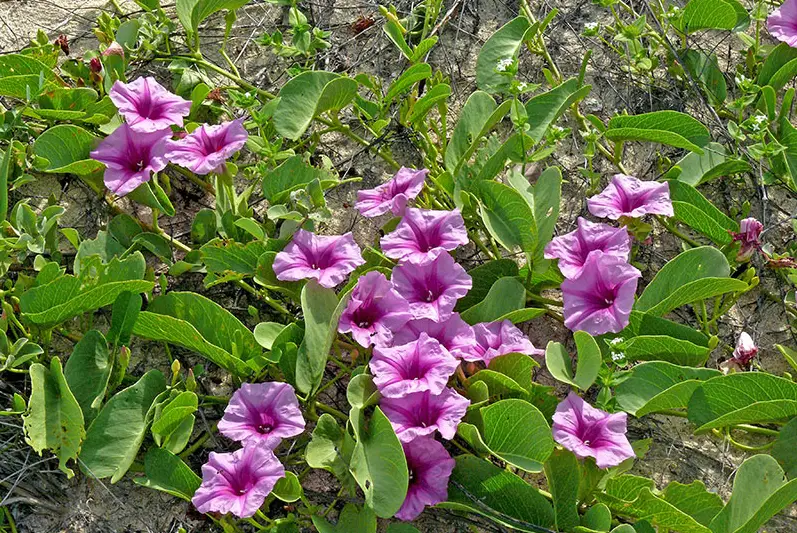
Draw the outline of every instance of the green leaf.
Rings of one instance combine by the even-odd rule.
[[[328,179],[328,174],[305,163],[301,156],[294,156],[285,160],[279,167],[264,175],[262,185],[264,197],[273,205],[287,202],[291,192],[304,187],[308,184],[317,179],[321,180]]]
[[[776,92],[781,89],[797,75],[797,49],[791,47],[786,43],[779,43],[768,55],[762,66],[757,79],[757,85],[762,86],[770,85]]]
[[[719,245],[726,245],[733,241],[729,231],[739,232],[739,225],[719,210],[691,185],[678,180],[672,180],[668,182],[676,219],[711,239],[715,243]]]
[[[378,393],[376,385],[374,384],[372,376],[365,374],[359,374],[351,378],[347,387],[347,399],[351,407],[362,409],[377,404],[381,396]]]
[[[389,523],[387,529],[387,533],[420,533],[416,528],[408,524],[404,523]]]
[[[301,483],[294,472],[286,471],[284,477],[278,480],[272,492],[279,500],[290,503],[299,500],[303,494]]]
[[[697,345],[688,341],[664,335],[642,335],[629,338],[624,341],[614,345],[613,349],[624,354],[628,361],[666,361],[674,364],[686,366],[702,366],[707,360],[711,351],[710,347]]]
[[[333,342],[337,334],[337,324],[348,302],[348,293],[339,300],[334,290],[323,287],[311,279],[303,288],[301,296],[301,302],[305,323],[305,336],[299,347],[296,370],[296,381],[299,391],[308,394],[314,391],[321,383],[328,356]]]
[[[686,149],[702,154],[703,151],[701,147],[706,145],[710,139],[708,129],[700,122],[689,115],[674,111],[667,110],[629,116],[618,115],[611,119],[605,137],[613,141],[645,141],[663,144]]]
[[[727,85],[723,74],[718,65],[716,55],[714,54],[709,55],[701,51],[691,49],[687,49],[682,56],[683,66],[694,79],[707,96],[711,105],[715,106],[722,105],[727,97]]]
[[[524,389],[529,392],[534,387],[533,378],[533,372],[535,367],[539,367],[538,363],[528,355],[517,353],[509,353],[494,358],[489,361],[488,366],[489,370],[501,373],[510,378]]]
[[[351,503],[347,503],[344,507],[340,514],[337,524],[333,526],[330,522],[323,518],[315,515],[311,517],[313,524],[317,529],[319,533],[376,533],[377,529],[377,520],[373,510],[367,505],[360,508]]]
[[[497,456],[518,468],[530,472],[542,472],[544,463],[552,453],[554,444],[550,428],[543,414],[531,404],[519,399],[505,399],[481,409],[483,425],[483,439],[488,448]]]
[[[357,441],[351,461],[351,471],[364,494],[366,504],[373,509],[377,516],[385,518],[393,516],[400,508],[407,494],[408,482],[408,469],[402,446],[389,421],[380,408],[376,406],[369,418],[363,410],[352,408],[350,412],[350,424],[354,431]]]
[[[456,311],[461,312],[472,307],[485,299],[493,285],[497,281],[501,278],[508,277],[514,277],[518,275],[518,270],[517,263],[510,259],[499,259],[490,261],[468,271],[472,279],[472,287],[468,293],[457,302]]]
[[[59,80],[53,69],[49,66],[31,55],[10,53],[0,56],[0,78],[12,76],[29,75],[34,75],[38,78],[41,74],[47,80]]]
[[[681,26],[683,31],[688,34],[704,29],[729,30],[737,31],[744,28],[749,22],[749,16],[745,8],[740,5],[736,0],[690,0],[682,12]]]
[[[571,357],[562,344],[555,342],[549,342],[545,350],[545,357],[546,367],[554,378],[585,391],[591,387],[598,375],[602,360],[600,348],[592,336],[582,331],[576,331],[574,337],[576,342],[578,355],[576,371],[573,375]]]
[[[203,263],[206,265],[208,272],[221,275],[230,272],[238,273],[251,278],[256,274],[258,262],[261,255],[270,250],[266,243],[255,241],[244,244],[234,241],[228,240],[214,239],[200,248]]]
[[[509,184],[519,192],[533,210],[536,230],[536,247],[533,252],[531,260],[534,265],[535,271],[541,272],[549,268],[549,261],[543,258],[544,248],[552,238],[560,211],[562,174],[558,167],[549,167],[541,173],[534,186],[530,185],[525,176],[518,172],[511,172],[509,178]]]
[[[456,466],[451,476],[448,491],[448,501],[437,505],[445,508],[476,513],[511,528],[522,531],[537,533],[540,526],[547,527],[554,525],[554,514],[551,505],[538,490],[516,475],[491,463],[470,455],[463,455],[456,458]]]
[[[137,477],[133,479],[136,484],[153,489],[162,491],[179,498],[190,501],[194,494],[201,484],[201,478],[176,455],[167,450],[157,447],[151,447],[147,452],[144,462],[145,477]]]
[[[505,92],[510,88],[512,77],[511,72],[499,72],[497,68],[499,63],[516,60],[521,46],[527,35],[536,31],[537,25],[532,25],[526,17],[520,16],[507,23],[490,36],[479,52],[476,65],[476,84],[479,89],[491,93],[498,93]]]
[[[441,104],[451,95],[451,87],[447,84],[441,83],[434,86],[415,102],[407,118],[407,122],[416,124],[425,118],[430,111],[436,106]]]
[[[71,391],[63,374],[60,359],[52,357],[49,370],[43,364],[33,363],[30,367],[31,393],[27,411],[23,418],[23,423],[26,441],[40,456],[44,449],[49,449],[58,457],[60,470],[70,478],[75,474],[67,465],[67,461],[77,458],[81,442],[85,434],[83,414],[80,406]]]
[[[186,319],[148,311],[142,311],[139,315],[133,330],[134,334],[151,340],[167,342],[198,352],[212,362],[239,377],[244,377],[252,374],[252,369],[242,360],[222,347],[205,338],[198,328]]]
[[[498,106],[490,95],[482,91],[475,91],[470,95],[463,108],[445,152],[445,165],[448,172],[455,173],[463,164],[468,161],[479,145],[493,127],[503,119],[510,107],[512,101],[507,101]]]
[[[687,250],[665,264],[646,288],[635,304],[634,309],[657,315],[662,315],[681,305],[726,292],[743,290],[747,284],[728,277],[730,273],[730,267],[724,255],[716,248],[705,246]]]
[[[688,326],[681,324],[653,315],[636,311],[632,311],[629,320],[629,325],[619,334],[620,338],[629,339],[635,336],[650,335],[664,335],[688,341],[699,346],[709,347],[709,338],[701,332],[694,329]]]
[[[490,322],[496,320],[510,312],[524,308],[525,302],[525,290],[522,284],[514,277],[504,277],[499,279],[493,284],[484,300],[461,313],[461,319],[472,325],[481,322]]]
[[[689,420],[697,426],[696,433],[702,433],[711,429],[746,423],[762,423],[791,418],[797,414],[797,384],[789,380],[761,372],[746,372],[715,377],[703,383],[695,391],[690,399],[687,412]]]
[[[37,156],[45,159],[49,162],[43,171],[53,173],[71,173],[81,175],[87,175],[105,168],[103,164],[90,158],[89,153],[95,146],[98,138],[86,130],[78,126],[66,124],[61,124],[48,129],[38,136],[33,146],[33,153]]]
[[[490,234],[508,251],[513,252],[519,249],[525,252],[534,252],[537,241],[537,231],[533,211],[521,194],[511,187],[498,182],[487,180],[478,180],[473,185],[473,191],[479,200],[479,212]]]
[[[278,133],[292,140],[298,139],[307,129],[313,119],[326,111],[333,110],[337,111],[346,106],[356,95],[358,85],[356,81],[331,72],[319,71],[306,71],[288,81],[280,90],[279,95],[280,99],[276,106],[273,117],[274,124]]]
[[[129,345],[131,334],[141,308],[143,300],[140,294],[128,292],[119,295],[113,304],[111,326],[108,332],[108,338],[110,343],[114,345]]]
[[[64,370],[65,379],[82,411],[84,420],[89,423],[95,418],[105,397],[107,387],[113,365],[113,359],[104,336],[98,331],[90,329],[75,346],[71,355],[67,360]]]
[[[686,485],[673,481],[667,485],[662,496],[666,501],[693,518],[702,525],[708,526],[711,521],[724,506],[723,500],[715,493],[707,491],[705,484],[699,480]]]
[[[250,0],[177,0],[176,7],[178,18],[187,33],[196,33],[199,25],[208,17],[212,14],[222,10],[234,10],[246,4]]]
[[[619,384],[615,391],[618,406],[625,411],[639,417],[652,413],[666,410],[686,408],[690,398],[701,382],[722,375],[719,371],[713,369],[678,366],[664,361],[651,361],[634,366],[631,370],[629,377]]]
[[[148,372],[133,385],[121,391],[111,398],[88,429],[79,457],[82,472],[98,479],[110,477],[113,484],[123,477],[135,459],[153,415],[152,409],[155,398],[166,389],[165,378],[159,370],[153,369]]]
[[[797,417],[791,420],[780,429],[778,436],[771,450],[772,455],[784,469],[787,476],[791,479],[797,478]]]
[[[53,326],[83,313],[101,308],[114,302],[119,294],[125,292],[140,293],[152,290],[154,283],[144,280],[145,262],[139,251],[121,261],[114,259],[100,270],[95,277],[79,277],[64,275],[48,283],[31,288],[20,297],[20,307],[26,319],[39,326]]]
[[[553,502],[556,530],[561,531],[570,531],[581,522],[578,510],[578,493],[581,475],[577,458],[569,450],[555,449],[545,465],[545,472]]]
[[[0,96],[5,96],[26,101],[28,100],[28,94],[33,99],[42,92],[57,87],[54,83],[44,80],[43,85],[39,74],[27,74],[25,75],[19,75],[0,77]]]
[[[525,105],[528,121],[531,128],[527,133],[536,143],[541,141],[550,127],[570,106],[586,97],[591,90],[591,85],[580,86],[578,78],[571,78],[551,90],[532,97]]]
[[[768,455],[756,455],[743,462],[736,472],[731,498],[727,504],[716,516],[709,526],[713,533],[754,533],[778,512],[791,505],[797,500],[797,480],[786,481],[783,471],[775,459]]]
[[[256,340],[260,346],[268,350],[271,350],[275,340],[276,340],[281,332],[285,329],[286,325],[284,324],[272,322],[263,322],[256,325],[254,329],[254,335]]]
[[[306,447],[305,460],[310,467],[324,469],[334,474],[343,486],[354,489],[355,482],[349,470],[349,463],[352,449],[348,449],[346,444],[347,434],[342,430],[333,416],[325,413],[321,415],[313,431],[311,440]]]
[[[151,429],[155,441],[159,446],[175,432],[187,418],[191,416],[196,412],[198,405],[198,399],[196,393],[189,391],[183,391],[169,401],[156,412]]]
[[[420,63],[411,66],[398,77],[389,87],[384,100],[386,105],[393,101],[396,97],[410,90],[415,84],[432,76],[432,68],[426,63]]]
[[[198,244],[204,244],[211,240],[215,237],[217,229],[216,216],[214,211],[210,209],[204,208],[197,212],[192,223],[191,232],[191,240]]]

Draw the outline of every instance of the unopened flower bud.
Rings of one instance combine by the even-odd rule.
[[[114,41],[102,52],[102,55],[105,56],[118,55],[116,56],[124,57],[124,50],[120,44]]]
[[[736,258],[738,262],[748,261],[755,251],[761,248],[760,236],[763,230],[763,224],[753,217],[749,217],[741,221],[740,226],[740,232],[732,232],[733,239],[740,242],[741,246]]]
[[[758,354],[758,348],[749,334],[745,332],[742,332],[739,337],[735,348],[733,352],[733,358],[740,364],[745,366],[749,364],[752,359]]]
[[[61,33],[54,42],[55,45],[59,46],[65,55],[69,55],[70,52],[68,40],[67,36]]]
[[[99,58],[95,57],[90,60],[89,65],[90,71],[94,73],[100,73],[102,70],[102,64]]]

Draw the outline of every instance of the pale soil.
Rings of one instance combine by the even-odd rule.
[[[16,498],[10,506],[21,532],[116,533],[130,532],[171,533],[182,527],[193,533],[213,530],[189,504],[165,494],[139,487],[126,478],[113,486],[79,476],[69,481],[57,471],[55,462],[37,457],[19,438],[19,429],[0,426],[0,435],[9,442],[1,446],[0,499]],[[627,109],[631,114],[666,108],[689,112],[710,124],[711,120],[700,101],[665,77],[651,87],[638,87],[598,45],[579,35],[585,22],[604,19],[606,13],[588,0],[552,0],[534,4],[541,14],[556,6],[561,10],[548,32],[551,53],[564,74],[575,75],[586,48],[596,48],[587,76],[594,90],[582,105],[586,111],[605,118]],[[687,482],[698,479],[727,499],[734,470],[745,456],[714,438],[693,436],[684,420],[665,417],[648,417],[630,424],[632,438],[654,438],[651,450],[633,471],[652,477],[660,488],[672,480]],[[360,16],[377,16],[374,0],[312,0],[301,5],[315,25],[333,31],[333,48],[321,55],[320,68],[336,71],[367,71],[392,80],[405,66],[377,24],[355,37],[349,26]],[[476,52],[488,36],[517,13],[517,4],[498,0],[464,0],[441,33],[441,41],[430,55],[430,62],[450,76],[453,93],[451,108],[454,114],[474,88]],[[100,0],[0,0],[0,52],[16,51],[43,28],[51,38],[62,32],[69,37],[74,55],[97,45],[90,29],[99,12],[111,6]],[[363,177],[363,183],[340,188],[328,195],[335,216],[326,229],[330,234],[353,230],[359,243],[370,244],[378,237],[379,222],[362,219],[352,208],[357,187],[372,187],[388,178],[388,168],[379,160],[332,135],[319,150],[331,158],[342,175]],[[762,347],[761,365],[770,372],[780,373],[789,368],[773,348],[774,343],[795,344],[781,305],[754,292],[721,321],[721,343],[708,365],[715,365],[727,356],[737,335],[746,328]],[[241,9],[228,52],[239,66],[243,77],[273,92],[285,81],[281,65],[251,39],[285,25],[286,10],[260,1]],[[726,212],[749,199],[753,205],[752,214],[762,220],[768,229],[766,240],[780,250],[790,237],[789,214],[797,212],[797,203],[782,191],[771,187],[766,205],[750,183],[731,183],[729,179],[711,190],[712,199]],[[70,208],[63,221],[90,236],[108,220],[107,210],[79,182],[50,179],[32,185],[26,193],[42,202],[54,191]],[[564,141],[552,161],[562,167],[566,181],[558,232],[571,231],[578,215],[585,215],[586,182],[577,171],[583,164],[580,138]],[[475,523],[445,511],[427,511],[416,524],[421,532],[505,531],[474,518]],[[677,241],[665,235],[655,235],[654,244],[643,248],[637,260],[647,265],[644,281],[648,281],[660,266],[679,251]],[[657,177],[654,161],[658,152],[668,153],[659,146],[631,145],[625,162],[633,173],[648,180]],[[568,333],[557,321],[543,317],[523,327],[536,347],[544,347],[549,340],[567,342]],[[304,485],[312,501],[320,505],[329,505],[338,491],[333,477],[321,472],[310,475]],[[144,368],[165,367],[166,358],[157,345],[139,342],[134,348],[131,372],[139,375]],[[233,311],[251,327],[256,323],[246,315],[247,295],[219,287],[207,294]],[[409,167],[421,160],[409,139],[396,134],[390,141],[395,158]],[[201,40],[211,59],[222,37],[223,20],[217,16],[204,26]],[[230,394],[230,383],[222,373],[211,371],[199,381],[206,394]],[[171,221],[161,219],[162,226],[182,239],[197,205],[196,201]],[[220,438],[210,440],[190,465],[197,471],[209,451],[229,449],[232,444]],[[766,531],[797,532],[796,519],[784,516],[774,519]],[[537,57],[524,61],[522,71],[530,82],[543,82]],[[338,385],[324,400],[346,410],[345,385]],[[772,272],[762,272],[762,286],[780,298],[782,290]],[[721,64],[727,64],[738,43],[724,42],[718,46]],[[219,409],[206,409],[197,423],[198,430],[219,417]],[[201,278],[190,276],[179,281],[181,289],[201,289]],[[694,317],[682,309],[674,317],[694,325]],[[537,379],[544,384],[556,384],[543,370]],[[200,362],[194,355],[177,352],[189,364]],[[139,9],[129,0],[121,5],[130,12]],[[72,349],[63,341],[63,356]],[[24,489],[10,494],[9,485]]]

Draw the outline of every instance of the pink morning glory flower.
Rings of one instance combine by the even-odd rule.
[[[411,342],[418,339],[423,332],[436,340],[455,357],[462,358],[470,352],[475,341],[475,336],[472,328],[462,319],[458,313],[452,313],[446,320],[438,321],[427,319],[411,320],[393,334],[393,345],[397,346]]]
[[[401,221],[393,232],[381,238],[381,249],[390,258],[407,261],[411,260],[418,263],[434,259],[445,251],[451,251],[462,245],[467,244],[468,238],[463,219],[458,209],[447,211],[426,210],[415,208],[407,208],[406,212]]]
[[[131,192],[142,184],[150,180],[152,173],[161,171],[166,167],[167,161],[165,157],[166,140],[171,134],[170,130],[164,130],[153,132],[135,132],[131,130],[129,125],[125,123],[119,126],[98,145],[97,149],[90,153],[92,158],[105,164],[104,182],[108,189],[119,196],[123,196]]]
[[[402,397],[411,393],[429,391],[433,394],[440,394],[446,386],[449,379],[456,369],[459,363],[436,339],[430,337],[425,333],[421,333],[418,340],[400,346],[390,347],[375,347],[370,362],[370,368],[373,375],[373,380],[383,397]]]
[[[408,261],[394,268],[392,276],[392,283],[394,287],[410,304],[410,311],[415,319],[427,318],[435,321],[444,320],[451,315],[458,299],[466,295],[472,286],[472,279],[460,265],[447,253],[442,253],[436,258],[419,263]]]
[[[380,400],[380,406],[387,417],[401,442],[409,442],[418,437],[433,435],[437,430],[444,439],[451,440],[456,433],[458,425],[465,414],[470,401],[459,394],[452,388],[445,388],[440,394],[436,395],[429,392],[420,392],[408,394],[399,398],[391,398],[385,397]]]
[[[207,463],[202,466],[202,483],[193,496],[192,502],[200,513],[215,512],[225,514],[229,512],[240,518],[250,518],[261,507],[279,479],[285,476],[284,468],[272,451],[264,443],[255,443],[230,453],[219,453],[211,452]]]
[[[631,248],[631,240],[626,228],[618,228],[600,223],[593,223],[579,216],[577,229],[570,233],[552,239],[545,248],[543,256],[547,259],[558,259],[559,269],[566,278],[572,278],[578,276],[589,254],[596,250],[628,260]]]
[[[468,352],[463,352],[463,359],[470,361],[482,361],[487,364],[495,357],[511,353],[522,353],[528,355],[541,355],[545,352],[534,347],[524,333],[511,323],[510,319],[499,322],[479,323],[472,327],[475,337],[475,343]]]
[[[786,43],[791,47],[797,47],[797,0],[786,0],[780,7],[772,12],[767,19],[767,27],[771,35],[778,40]]]
[[[220,172],[224,162],[241,149],[247,141],[248,134],[243,125],[243,118],[217,125],[202,125],[182,139],[168,142],[166,157],[170,162],[189,169],[196,174],[204,175],[214,172]]]
[[[393,289],[391,284],[381,272],[371,271],[359,278],[346,308],[339,321],[338,331],[342,333],[351,333],[355,340],[363,347],[368,347],[373,344],[380,346],[389,346],[392,340],[392,332],[402,327],[411,317],[408,302]]]
[[[761,248],[760,236],[763,230],[763,224],[753,217],[749,217],[740,221],[740,232],[732,232],[733,239],[740,242],[741,246],[736,258],[738,262],[748,261],[755,251]]]
[[[273,264],[273,269],[276,275],[277,279],[285,281],[296,281],[304,279],[315,279],[322,287],[332,288],[344,281],[349,274],[359,266],[366,264],[351,232],[338,236],[320,236],[299,228],[286,248],[277,254]]]
[[[136,132],[150,133],[166,129],[173,125],[183,126],[183,116],[188,116],[192,103],[170,92],[161,85],[152,77],[140,77],[129,83],[115,82],[109,93],[109,97],[132,130]]]
[[[428,169],[418,170],[402,167],[390,181],[371,190],[362,190],[357,192],[358,201],[355,206],[363,217],[373,218],[389,211],[396,216],[402,216],[409,200],[414,199],[422,190]]]
[[[672,204],[669,193],[669,186],[667,182],[642,181],[635,177],[622,174],[616,174],[609,185],[599,194],[591,197],[587,201],[589,211],[595,216],[616,220],[622,217],[638,218],[648,214],[656,214],[670,217],[674,215]]]
[[[456,464],[445,449],[442,444],[430,437],[419,437],[407,443],[403,443],[403,447],[409,472],[409,483],[407,495],[404,502],[395,517],[405,521],[412,521],[421,514],[425,506],[439,503],[447,500],[448,495],[447,488],[450,476]]]
[[[572,279],[567,279],[561,284],[565,325],[573,331],[582,330],[594,335],[599,335],[611,332],[617,333],[628,325],[630,313],[632,309],[640,271],[628,263],[623,258],[594,251],[588,258],[579,276]]]
[[[572,452],[579,458],[593,457],[598,467],[603,469],[615,466],[628,459],[636,456],[626,436],[627,413],[610,414],[595,408],[571,391],[566,399],[559,404],[553,417],[553,438],[561,445]]]
[[[261,442],[272,449],[279,445],[283,438],[292,437],[304,432],[305,424],[293,387],[286,383],[268,382],[266,383],[244,383],[233,395],[218,426],[219,432],[229,438],[245,445]]]

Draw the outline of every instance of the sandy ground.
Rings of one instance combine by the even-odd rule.
[[[18,439],[0,447],[17,465],[5,478],[0,488],[0,500],[7,497],[21,532],[118,533],[129,532],[172,533],[181,527],[192,533],[213,530],[189,505],[165,494],[138,487],[126,478],[113,486],[79,476],[69,481],[57,472],[52,460],[39,458]],[[686,482],[699,479],[726,498],[730,492],[732,473],[744,457],[715,439],[693,437],[690,428],[678,418],[650,417],[630,424],[633,438],[653,438],[654,444],[646,458],[634,470],[652,477],[661,488],[671,480]],[[355,36],[350,25],[361,16],[376,17],[378,5],[372,0],[315,0],[301,4],[314,24],[332,31],[333,48],[320,56],[320,65],[328,71],[367,71],[389,79],[399,75],[404,65],[377,24]],[[455,113],[473,89],[476,54],[486,37],[517,14],[517,4],[496,0],[464,0],[441,33],[441,41],[430,56],[430,63],[450,76],[453,92],[451,108]],[[69,37],[74,55],[97,45],[91,31],[95,18],[111,5],[99,0],[0,0],[0,53],[21,49],[42,27],[51,38],[63,33]],[[682,100],[687,94],[666,77],[647,85],[634,84],[611,58],[597,50],[589,65],[587,79],[595,88],[582,107],[604,118],[623,110],[636,113],[668,108],[689,112],[710,122],[698,99]],[[266,89],[275,90],[284,82],[282,65],[252,41],[264,32],[285,26],[285,9],[260,1],[241,8],[228,50],[245,78]],[[782,305],[756,292],[743,300],[720,324],[723,343],[708,364],[717,365],[743,328],[752,333],[762,348],[761,365],[771,372],[782,372],[787,367],[772,347],[775,343],[795,343],[784,320]],[[580,35],[585,22],[600,20],[606,14],[588,0],[552,0],[537,6],[542,14],[555,6],[561,11],[548,31],[551,52],[563,72],[574,76],[585,51],[595,45]],[[789,237],[788,216],[797,210],[797,203],[774,188],[766,205],[759,196],[749,197],[750,184],[725,182],[711,190],[712,198],[725,211],[740,207],[742,199],[751,199],[753,212],[769,229],[766,239],[779,249]],[[43,199],[57,189],[71,209],[64,221],[90,236],[107,221],[107,212],[79,183],[64,183],[53,178],[32,186],[28,194]],[[583,165],[578,138],[564,142],[553,158],[567,179],[558,232],[573,229],[576,217],[585,214],[586,182],[577,170]],[[343,175],[363,177],[363,186],[372,186],[388,178],[388,169],[377,159],[330,136],[319,150],[330,158]],[[360,244],[373,242],[378,226],[361,218],[353,211],[354,185],[331,192],[329,199],[336,217],[326,230],[331,233],[353,230]],[[504,531],[496,527],[438,510],[427,512],[417,526],[424,532]],[[649,280],[662,264],[678,252],[678,243],[665,236],[640,252],[639,260],[646,264],[645,279]],[[630,146],[626,162],[636,175],[649,179],[657,177],[653,162],[661,146]],[[554,320],[540,319],[524,327],[535,346],[544,346],[549,340],[566,341],[568,332]],[[314,502],[328,505],[336,492],[334,480],[322,472],[309,478],[306,487]],[[140,343],[134,347],[133,372],[166,364],[157,346]],[[409,167],[421,160],[410,140],[396,135],[390,145],[397,160]],[[246,320],[247,296],[221,289],[209,294]],[[223,23],[217,16],[202,27],[202,42],[210,58],[222,37]],[[200,384],[211,394],[229,393],[229,383],[211,373]],[[537,58],[525,60],[520,71],[529,82],[542,82]],[[160,223],[179,236],[190,223],[190,212]],[[795,518],[777,517],[767,531],[797,532]],[[762,287],[779,297],[781,289],[772,273],[762,273]],[[722,42],[704,44],[728,52],[719,59],[728,63],[739,43]],[[228,447],[229,443],[212,439],[196,458],[195,469],[210,450]],[[338,387],[328,399],[345,410],[345,389]],[[206,410],[198,428],[219,417],[219,410]],[[695,320],[684,310],[675,315],[683,322],[692,324]],[[132,1],[121,3],[128,13],[139,9]],[[550,385],[554,382],[543,371],[538,380]],[[199,287],[200,279],[180,280]],[[13,484],[18,489],[12,494],[6,489]]]

